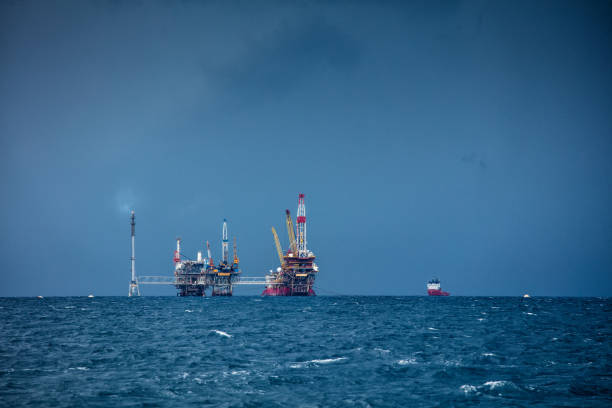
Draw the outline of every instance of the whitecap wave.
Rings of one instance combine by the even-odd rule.
[[[397,362],[400,365],[413,365],[417,364],[416,360],[415,358],[412,358],[408,359],[402,359]]]
[[[218,330],[214,329],[216,330],[211,330],[211,332],[213,332],[219,335],[225,337],[230,338],[233,336],[225,332]]]
[[[483,386],[487,387],[491,390],[495,390],[496,389],[505,387],[513,384],[512,382],[503,380],[500,380],[496,381],[488,381],[483,384]]]
[[[459,387],[465,394],[477,393],[477,388],[474,386],[469,384],[465,384]]]
[[[316,359],[309,361],[310,363],[321,364],[327,364],[345,360],[348,359],[345,357],[337,357],[339,358],[320,359]]]
[[[185,309],[184,311],[188,313],[192,313],[193,311],[194,310]]]
[[[311,365],[328,364],[337,362],[342,361],[348,359],[345,357],[340,357],[336,358],[320,359],[315,359],[307,361],[301,362],[297,362],[290,365],[290,368],[302,368],[306,366]]]

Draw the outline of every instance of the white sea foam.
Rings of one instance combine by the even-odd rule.
[[[185,372],[184,371],[181,375],[181,376],[182,379],[186,379],[189,375],[189,373]]]
[[[307,361],[301,362],[297,362],[290,365],[290,368],[302,368],[309,365],[314,364],[328,364],[337,362],[342,361],[348,359],[345,357],[337,357],[339,358],[319,359],[315,359]]]
[[[68,370],[78,370],[83,371],[90,370],[86,367],[79,366],[79,367],[68,368],[70,369]]]
[[[429,327],[428,330],[437,331],[440,329],[432,328],[434,327]]]
[[[193,311],[194,310],[185,309],[184,311],[188,313],[192,313]]]
[[[524,314],[529,315],[535,315],[533,316],[537,315],[535,313],[527,312],[523,312]]]
[[[68,309],[72,309],[76,307],[74,306],[66,306],[63,308]]]
[[[247,375],[249,372],[245,370],[234,370],[236,371],[231,371],[230,375],[238,375],[240,376]]]
[[[397,362],[400,365],[413,365],[417,364],[416,360],[415,358],[412,358],[408,359],[402,359]]]
[[[218,330],[214,329],[216,330],[211,330],[211,332],[213,332],[219,335],[225,337],[230,338],[233,336],[225,332]]]
[[[478,318],[480,319],[476,319],[479,321],[484,321],[484,318]]]
[[[383,353],[388,353],[391,351],[389,350],[388,350],[380,348],[376,347],[378,348],[374,348],[374,351],[377,351]]]
[[[477,388],[474,386],[469,384],[465,384],[461,386],[460,385],[460,390],[461,390],[466,394],[475,393],[477,392]]]
[[[490,390],[492,390],[504,387],[508,385],[511,385],[512,383],[508,381],[500,380],[502,381],[488,381],[483,384],[483,386],[488,387],[489,387]]]
[[[320,359],[316,359],[309,361],[309,362],[317,364],[327,364],[345,360],[348,359],[345,357],[337,357],[339,358]]]
[[[494,356],[496,355],[493,353],[482,353],[482,357],[483,356],[487,357]]]

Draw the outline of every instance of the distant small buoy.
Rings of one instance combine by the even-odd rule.
[[[530,295],[529,294],[525,294],[524,293],[523,298],[530,298]]]
[[[39,296],[41,295],[37,296],[38,299],[43,299],[43,296]]]
[[[88,297],[89,298],[94,298],[94,295],[93,294],[89,294]]]

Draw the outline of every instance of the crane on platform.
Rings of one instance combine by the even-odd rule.
[[[209,241],[206,241],[207,251],[208,258],[210,267],[214,267],[214,262],[212,257],[211,252]]]
[[[239,263],[239,259],[237,255],[237,250],[236,237],[234,237],[233,242],[233,261],[234,265],[238,265]]]
[[[290,213],[289,209],[286,209],[286,222],[289,239],[290,247],[290,251],[295,255],[293,256],[297,255],[297,248],[296,239],[294,231],[293,222]]]
[[[277,251],[280,263],[281,263],[281,267],[283,268],[285,267],[285,263],[284,259],[281,245],[279,241],[277,233],[274,227],[271,227],[274,238]]]

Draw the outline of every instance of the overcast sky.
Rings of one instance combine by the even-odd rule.
[[[319,293],[424,295],[426,281],[437,275],[445,289],[457,295],[545,295],[612,296],[612,2],[586,1],[252,2],[146,1],[1,1],[0,5],[0,296],[69,295],[126,295],[130,276],[129,209],[135,207],[137,220],[137,273],[143,275],[171,275],[175,237],[182,236],[185,253],[193,257],[208,239],[219,258],[222,218],[229,220],[230,236],[236,235],[244,275],[259,276],[278,265],[270,226],[278,228],[285,248],[284,208],[295,213],[299,191],[306,194],[309,246],[316,253],[320,271],[316,286]],[[174,294],[175,290],[145,287],[144,294]],[[240,294],[259,294],[259,289],[237,288]]]

